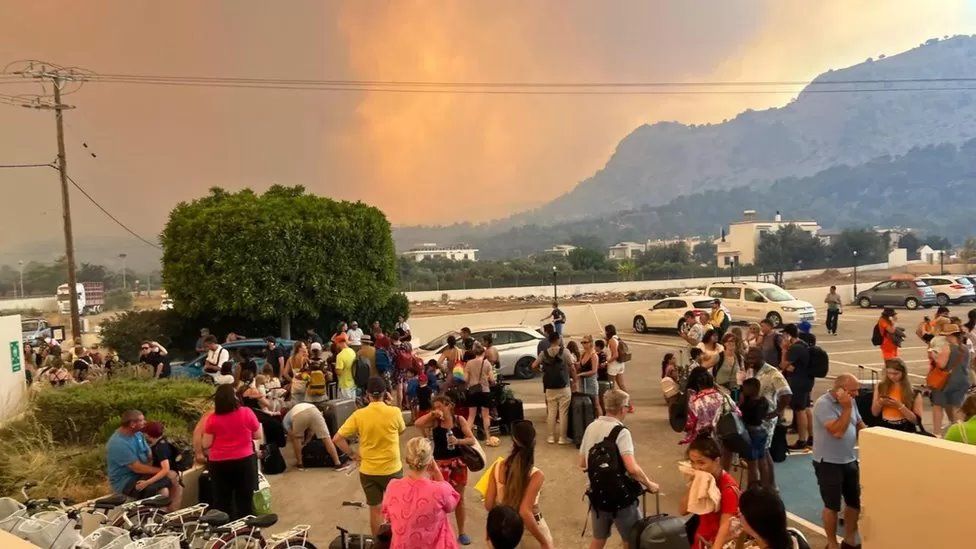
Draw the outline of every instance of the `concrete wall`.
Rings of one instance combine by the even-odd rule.
[[[860,525],[864,549],[943,548],[973,546],[971,521],[973,496],[976,492],[976,477],[972,473],[976,465],[976,446],[966,445],[878,428],[871,428],[862,432],[859,440],[861,464],[862,508]]]
[[[892,268],[901,267],[908,264],[907,254],[907,250],[903,248],[895,248],[888,254],[888,265]]]
[[[35,309],[44,312],[54,312],[58,310],[56,298],[53,296],[49,297],[36,297],[26,298],[6,299],[0,300],[0,311],[25,310]]]
[[[0,317],[0,423],[21,412],[26,403],[28,395],[25,376],[26,366],[22,355],[20,315],[13,315]]]
[[[706,277],[665,280],[618,282],[604,283],[564,284],[557,287],[560,297],[566,297],[591,293],[623,293],[650,290],[703,287],[713,281],[727,281],[728,277]],[[439,301],[445,293],[451,300],[537,296],[551,296],[553,292],[552,285],[534,286],[461,290],[427,291],[405,292],[410,302]],[[822,273],[823,269],[796,271],[783,273],[786,280],[814,275]],[[858,266],[859,271],[879,270],[888,268],[887,263]],[[853,268],[839,268],[838,272],[845,273],[851,272]],[[744,276],[740,280],[754,280],[754,277]]]

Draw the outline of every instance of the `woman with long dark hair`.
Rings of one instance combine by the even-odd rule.
[[[611,324],[604,327],[607,344],[607,372],[614,385],[614,387],[626,392],[626,386],[624,380],[624,375],[627,363],[620,360],[620,339],[617,333],[617,329]],[[634,407],[630,403],[628,413],[634,413]]]
[[[723,345],[719,342],[720,334],[718,330],[710,329],[705,334],[701,342],[696,347],[702,350],[700,364],[705,367],[711,369],[718,364],[720,357],[724,351]]]
[[[492,471],[492,482],[488,483],[485,506],[488,511],[497,506],[510,506],[518,511],[531,538],[525,536],[520,547],[530,547],[537,546],[543,549],[552,549],[553,545],[550,530],[539,509],[539,498],[545,478],[543,472],[534,466],[536,431],[531,421],[523,420],[513,423],[512,430],[513,447],[509,456],[503,461],[497,464]]]
[[[898,357],[885,362],[885,377],[878,385],[877,389],[874,393],[871,408],[872,414],[881,417],[881,426],[896,430],[912,433],[916,432],[916,426],[922,414],[922,399],[921,394],[914,391],[908,378],[907,368],[903,360]]]
[[[225,512],[233,519],[253,514],[252,498],[257,486],[257,463],[253,441],[262,439],[262,430],[257,418],[250,408],[241,406],[233,385],[228,384],[218,386],[214,395],[214,412],[205,422],[201,448],[208,451],[208,467],[214,487],[214,507]]]
[[[739,513],[739,487],[735,480],[722,466],[722,452],[718,444],[710,434],[703,434],[692,442],[688,449],[687,456],[694,470],[704,472],[713,476],[720,493],[720,501],[715,511],[696,515],[700,518],[690,546],[695,549],[720,548],[731,539],[731,521]],[[690,513],[689,507],[690,493],[686,493],[681,502],[680,513],[685,515]]]
[[[753,538],[760,549],[810,549],[807,541],[798,531],[788,528],[785,507],[783,502],[774,490],[758,486],[753,486],[739,497],[739,509],[741,514],[743,529]]]

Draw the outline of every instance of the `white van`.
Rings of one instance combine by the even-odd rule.
[[[731,311],[732,318],[738,321],[757,322],[768,318],[774,327],[786,323],[798,323],[805,320],[813,324],[816,320],[816,311],[810,303],[798,300],[785,290],[775,284],[759,282],[740,282],[716,282],[708,286],[705,293],[708,297],[720,299],[723,305]]]

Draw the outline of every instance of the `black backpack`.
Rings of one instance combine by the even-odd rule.
[[[565,375],[565,367],[563,359],[564,347],[560,346],[559,351],[555,357],[550,355],[548,349],[543,352],[542,371],[543,369],[543,381],[546,388],[560,388],[568,386]]]
[[[370,366],[367,360],[361,357],[357,357],[353,367],[353,377],[356,386],[360,388],[365,389],[366,386],[370,377]]]
[[[878,346],[882,345],[884,338],[879,324],[876,323],[873,330],[871,341],[874,346]]]
[[[592,508],[601,511],[615,513],[634,504],[643,492],[642,486],[632,478],[627,473],[616,442],[618,436],[625,427],[617,424],[611,431],[606,438],[592,447],[587,454],[587,466],[586,470],[589,481],[589,488],[587,492]]]
[[[169,445],[171,458],[170,459],[170,468],[174,471],[180,473],[190,469],[194,463],[195,455],[192,446],[184,446],[180,444],[167,440],[162,441]]]
[[[825,378],[829,372],[829,356],[820,346],[812,345],[808,346],[809,360],[809,369],[811,376],[818,378]]]

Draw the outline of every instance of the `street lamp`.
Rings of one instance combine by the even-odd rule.
[[[24,262],[25,261],[21,260],[17,263],[19,264],[20,284],[20,297],[23,299],[26,295],[24,291],[23,276],[24,266]]]
[[[553,285],[553,291],[554,299],[553,297],[554,303],[558,301],[557,277],[557,268],[555,265],[552,267]]]
[[[853,292],[856,300],[857,293],[858,295],[857,288],[857,259],[858,253],[855,249],[853,252],[853,258],[854,262],[853,267]]]

